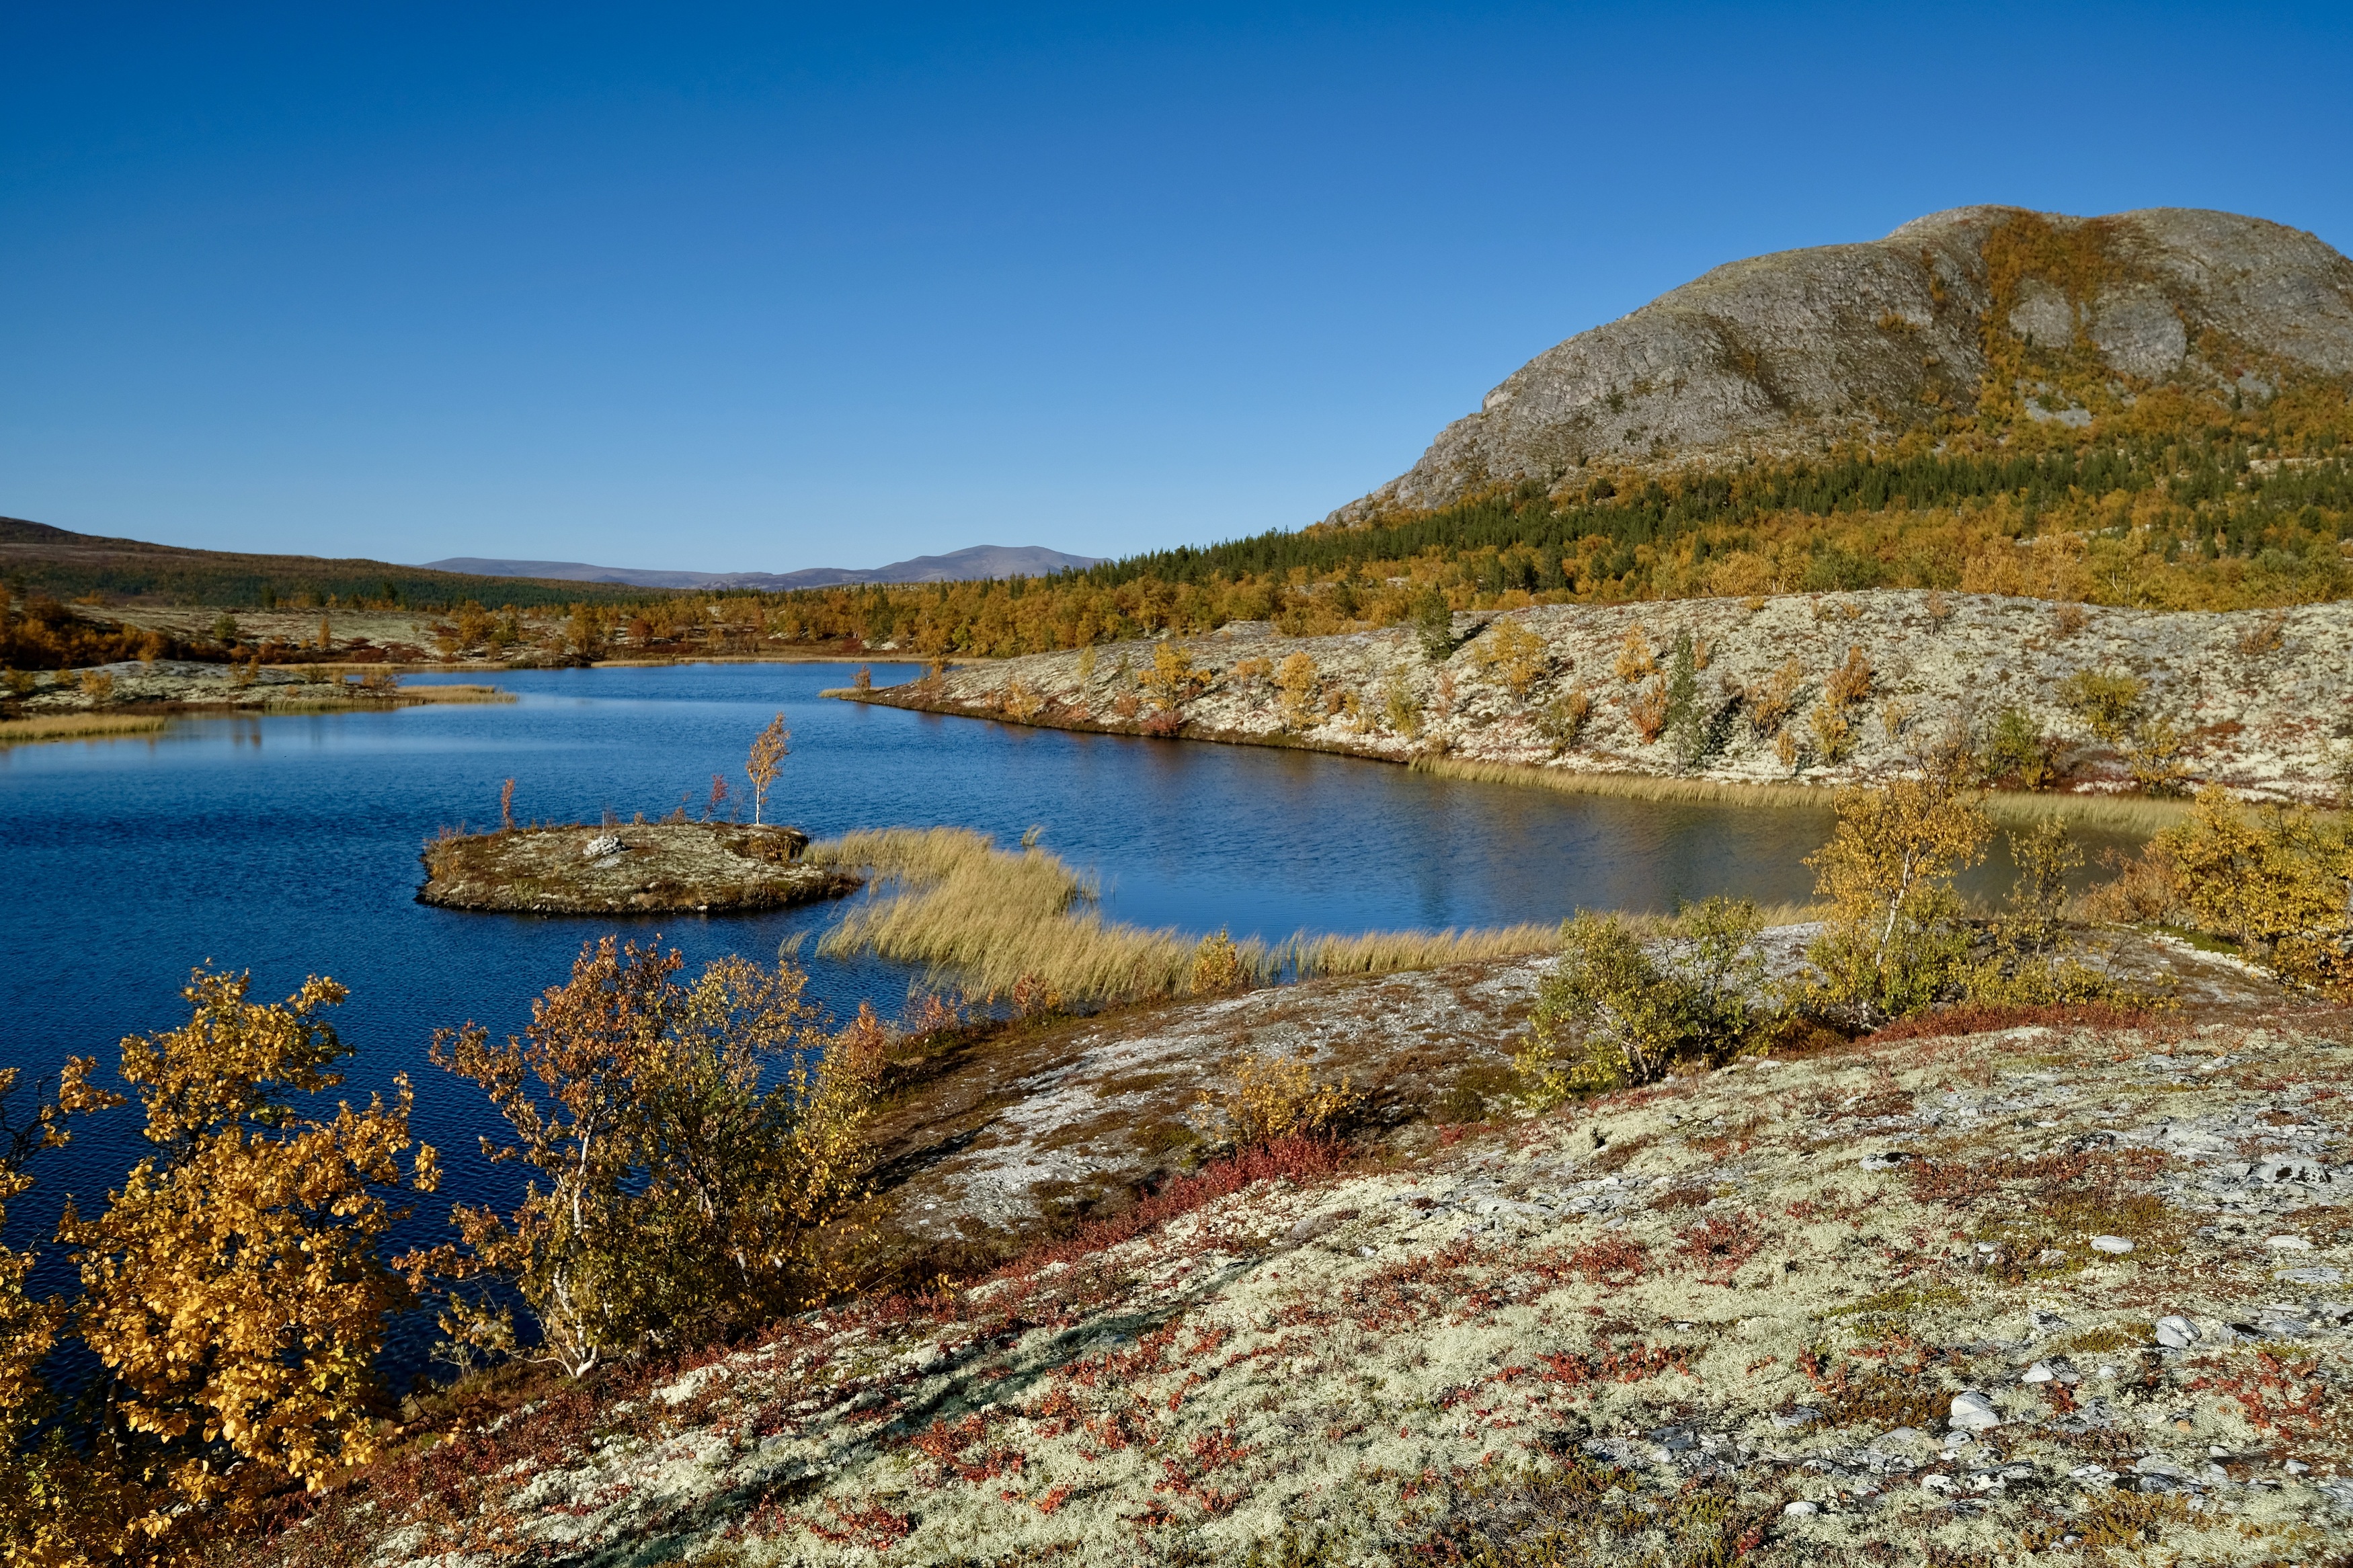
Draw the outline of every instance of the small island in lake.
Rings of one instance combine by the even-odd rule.
[[[438,839],[422,856],[429,876],[417,899],[427,904],[462,910],[577,914],[676,911],[730,912],[766,910],[840,896],[863,885],[861,877],[835,868],[799,861],[808,837],[793,827],[711,822],[522,827]]]

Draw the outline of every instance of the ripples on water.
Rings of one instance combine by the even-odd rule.
[[[424,1054],[434,1028],[476,1019],[500,1034],[525,1023],[532,996],[564,979],[581,942],[613,928],[679,945],[692,966],[732,951],[764,959],[833,918],[827,907],[747,917],[537,918],[445,911],[416,903],[421,842],[443,826],[495,823],[500,781],[515,777],[518,817],[570,820],[702,807],[714,773],[739,789],[749,740],[780,709],[795,740],[768,815],[823,837],[866,826],[960,824],[1011,840],[1041,823],[1048,848],[1102,875],[1107,914],[1145,925],[1263,934],[1556,920],[1581,907],[1667,910],[1679,899],[1728,890],[1769,902],[1808,896],[1802,859],[1827,834],[1828,813],[1643,804],[1445,780],[1396,767],[1300,752],[1080,735],[818,700],[818,689],[848,682],[847,665],[723,665],[526,672],[497,678],[520,702],[295,717],[177,721],[163,736],[0,750],[0,816],[9,872],[0,1062],[46,1076],[67,1053],[97,1054],[111,1070],[118,1038],[183,1021],[178,989],[198,962],[253,971],[257,996],[279,999],[312,972],[333,974],[353,993],[335,1022],[357,1054],[346,1090],[364,1094],[406,1069],[417,1083],[416,1132],[443,1150],[448,1176],[436,1207],[405,1226],[403,1239],[438,1239],[447,1200],[505,1202],[513,1187],[475,1153],[476,1133],[497,1131],[478,1091],[431,1068]],[[11,1208],[13,1240],[46,1235],[68,1190],[90,1205],[145,1148],[129,1110],[100,1119],[40,1169],[43,1186]],[[888,1015],[902,1004],[912,974],[900,965],[809,959],[812,996],[841,1015],[871,998]],[[880,665],[878,684],[914,678],[917,668]],[[63,1288],[52,1248],[44,1288]]]

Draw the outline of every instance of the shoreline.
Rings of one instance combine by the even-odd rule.
[[[105,707],[54,708],[0,720],[0,746],[73,740],[96,740],[164,732],[174,719],[294,716],[388,710],[419,706],[513,703],[515,696],[492,686],[468,685],[332,694],[280,699],[286,682],[243,689],[257,695],[251,697],[134,699]]]
[[[901,687],[860,690],[851,688],[822,689],[819,697],[938,715],[1074,732],[1293,750],[1348,757],[1456,780],[1664,804],[1726,805],[1769,809],[1831,810],[1837,792],[1855,781],[1798,783],[1662,775],[1627,770],[1571,769],[1430,755],[1397,756],[1368,747],[1283,733],[1265,734],[1186,721],[1174,734],[1152,734],[1139,721],[1095,720],[1042,713],[1025,718],[927,698]],[[2000,826],[2013,826],[2055,818],[2086,826],[2147,836],[2187,817],[2191,806],[2186,798],[1986,790],[1980,798],[1987,814]]]

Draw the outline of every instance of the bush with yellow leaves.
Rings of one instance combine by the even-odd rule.
[[[1335,1084],[1317,1082],[1309,1055],[1303,1050],[1296,1058],[1245,1054],[1228,1068],[1229,1086],[1221,1100],[1214,1101],[1205,1093],[1200,1103],[1221,1110],[1232,1131],[1235,1144],[1245,1148],[1287,1137],[1329,1138],[1338,1135],[1364,1110],[1366,1096],[1352,1089],[1345,1075]]]
[[[1642,625],[1637,622],[1625,632],[1613,668],[1618,679],[1627,684],[1635,684],[1656,671],[1656,653]]]
[[[192,1562],[204,1552],[203,1533],[248,1521],[263,1500],[294,1484],[318,1490],[377,1457],[384,1393],[374,1368],[390,1315],[412,1298],[377,1254],[401,1214],[386,1202],[387,1190],[432,1191],[438,1180],[434,1151],[419,1146],[405,1174],[397,1157],[410,1147],[408,1084],[396,1077],[396,1104],[340,1105],[332,1121],[298,1115],[295,1097],[322,1093],[343,1081],[332,1065],[349,1054],[322,1014],[346,994],[334,981],[314,976],[281,1005],[249,1003],[248,976],[197,970],[185,992],[193,1015],[184,1028],[121,1042],[121,1076],[138,1089],[154,1153],[138,1163],[92,1219],[69,1203],[58,1226],[79,1275],[81,1296],[71,1305],[24,1300],[20,1254],[0,1252],[0,1423],[8,1426],[13,1461],[0,1483],[0,1560],[50,1564]],[[60,1428],[28,1454],[23,1439],[46,1404],[35,1368],[49,1346],[69,1332],[101,1369],[103,1392],[76,1444]],[[56,1101],[6,1138],[0,1194],[24,1191],[26,1154],[64,1142],[60,1116],[122,1102],[89,1083],[90,1060],[69,1061]]]
[[[2069,877],[2083,866],[2083,854],[2061,821],[2047,819],[2031,826],[2010,829],[2007,838],[2017,876],[2002,912],[1991,922],[1990,942],[1969,968],[1961,984],[1968,998],[1977,1003],[2041,1005],[2099,1001],[2148,1003],[2152,998],[2127,995],[2105,974],[2065,952],[2064,924]]]
[[[1843,790],[1836,799],[1837,821],[1831,842],[1805,862],[1816,871],[1816,890],[1831,903],[1834,912],[1809,956],[1822,974],[1814,1000],[1865,1015],[1904,1015],[1926,1006],[1958,980],[1968,946],[1968,935],[1953,925],[1958,904],[1952,885],[1955,875],[1981,858],[1991,826],[1976,799],[1958,787],[1955,775],[1931,775],[1877,787]]]
[[[712,963],[691,985],[679,982],[681,956],[605,938],[578,955],[569,982],[539,998],[525,1033],[496,1047],[477,1025],[439,1034],[432,1048],[436,1063],[482,1086],[515,1137],[490,1157],[528,1164],[539,1177],[512,1215],[460,1205],[451,1214],[463,1241],[401,1258],[416,1284],[442,1283],[450,1359],[525,1353],[578,1377],[609,1358],[692,1343],[818,1303],[840,1285],[858,1234],[849,1213],[862,1194],[861,1128],[873,1100],[886,1037],[869,1008],[839,1036],[820,1034],[801,971],[786,962],[770,970],[734,957]],[[464,1287],[488,1278],[514,1287],[540,1328],[539,1345],[522,1352],[508,1309]]]
[[[2304,808],[2243,810],[2218,785],[2198,794],[2190,819],[2158,835],[2152,847],[2168,858],[2180,903],[2199,927],[2229,937],[2291,984],[2338,994],[2353,988],[2353,929],[2348,929],[2348,878],[2353,878],[2353,837],[2341,821],[2327,820]]]
[[[1140,682],[1159,713],[1173,714],[1196,694],[1203,679],[1194,668],[1190,654],[1173,641],[1162,641],[1155,647],[1153,666],[1139,677]]]
[[[1525,701],[1531,689],[1543,673],[1548,658],[1547,647],[1540,636],[1516,621],[1500,619],[1472,648],[1473,658],[1484,678],[1498,680],[1509,690],[1515,701]]]
[[[2122,741],[2139,719],[2147,683],[2126,670],[2080,669],[2059,685],[2059,700],[2097,740],[2112,743]]]
[[[1226,929],[1204,938],[1198,947],[1190,973],[1189,991],[1196,995],[1223,994],[1246,988],[1252,977],[1251,968]]]
[[[1795,712],[1805,688],[1804,671],[1799,661],[1793,658],[1786,660],[1768,679],[1746,693],[1748,721],[1755,736],[1761,741],[1777,736]]]
[[[1293,731],[1310,728],[1314,717],[1313,707],[1318,686],[1318,670],[1312,657],[1302,650],[1287,655],[1280,667],[1276,679],[1282,721],[1286,728]]]

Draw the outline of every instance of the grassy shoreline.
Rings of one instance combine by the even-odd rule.
[[[0,721],[0,745],[36,743],[79,739],[99,739],[162,731],[169,721],[164,716],[153,714],[107,714],[63,713]]]
[[[1830,810],[1839,786],[1800,783],[1683,778],[1626,773],[1581,772],[1426,756],[1409,764],[1416,771],[1468,781],[1546,788],[1563,793],[1661,803],[1737,805],[1750,806]],[[2186,819],[2192,809],[2189,800],[2116,795],[2096,795],[1989,791],[1982,796],[1983,810],[1994,823],[2010,827],[2056,819],[2078,826],[2148,836]]]

